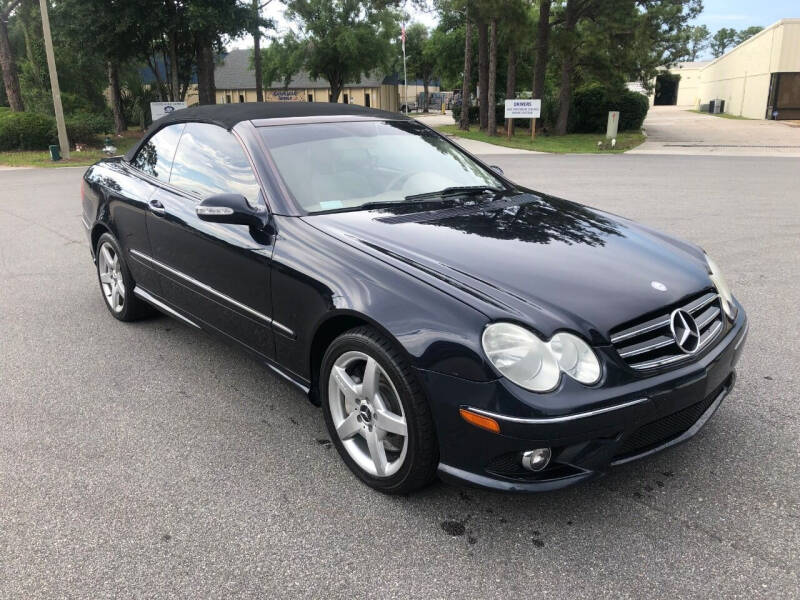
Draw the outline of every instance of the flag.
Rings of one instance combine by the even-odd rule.
[[[405,28],[404,23],[401,27],[401,37],[403,52],[405,52],[406,31]]]

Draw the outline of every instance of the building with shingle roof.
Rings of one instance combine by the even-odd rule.
[[[236,49],[223,56],[215,69],[215,84],[217,92],[217,103],[256,102],[255,74],[251,64],[252,49]],[[398,112],[403,103],[401,99],[405,92],[405,84],[395,75],[383,75],[373,73],[357,81],[345,84],[339,98],[339,102]],[[307,72],[298,72],[285,86],[283,81],[276,81],[265,84],[264,101],[275,101],[328,102],[330,98],[330,85],[324,78],[312,79]],[[408,81],[408,101],[412,102],[423,89],[423,83],[419,81]],[[432,82],[429,86],[429,93],[439,92],[438,82]]]

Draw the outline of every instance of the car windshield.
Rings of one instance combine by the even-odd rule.
[[[340,122],[271,126],[259,130],[286,186],[298,204],[308,213],[358,209],[366,205],[412,201],[414,196],[433,194],[450,188],[505,189],[504,184],[490,172],[429,129],[417,123],[405,121],[344,121]]]

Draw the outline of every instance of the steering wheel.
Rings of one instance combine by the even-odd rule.
[[[394,177],[389,183],[386,188],[387,191],[401,188],[402,186],[398,184],[403,183],[411,177],[415,173],[401,173]]]

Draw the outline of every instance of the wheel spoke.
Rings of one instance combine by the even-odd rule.
[[[119,304],[119,290],[118,285],[112,284],[112,293],[111,304],[112,308],[116,310]]]
[[[359,384],[355,383],[343,367],[334,366],[332,372],[338,388],[345,397],[345,404],[348,409],[354,407],[357,403],[357,398],[359,394]]]
[[[110,285],[112,283],[112,279],[111,275],[107,272],[100,274],[100,279],[101,283]]]
[[[373,401],[377,395],[379,374],[380,374],[379,367],[374,358],[370,357],[367,360],[364,373],[363,384],[363,394],[368,400]]]
[[[366,434],[366,438],[370,456],[376,470],[377,476],[383,476],[386,474],[387,464],[387,459],[385,449],[375,430],[374,429]]]
[[[109,250],[108,246],[104,246],[101,248],[101,252],[106,265],[109,270],[113,270],[114,259],[111,254]]]
[[[124,300],[125,296],[125,291],[126,293],[125,287],[121,279],[117,281],[117,288],[119,296]]]
[[[375,416],[375,426],[384,431],[406,437],[407,435],[407,425],[405,419],[401,416],[384,409],[376,411]]]
[[[341,440],[346,440],[355,436],[361,429],[361,423],[358,419],[359,411],[353,411],[337,428],[337,432]]]

